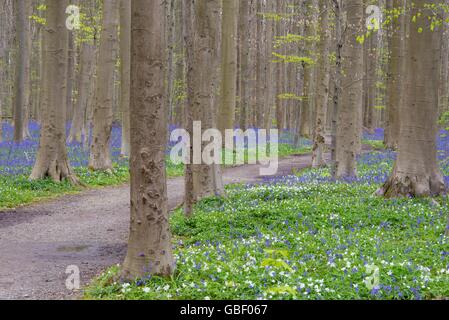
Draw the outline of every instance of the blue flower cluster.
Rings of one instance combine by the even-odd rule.
[[[13,127],[7,123],[3,123],[3,140],[0,144],[0,175],[26,175],[30,173],[35,161],[36,155],[39,145],[39,134],[40,130],[39,125],[35,122],[30,122],[29,127],[30,137],[21,143],[18,144],[13,142]],[[71,143],[67,146],[70,162],[73,167],[86,167],[88,164],[89,154],[88,147],[78,143]],[[121,126],[114,124],[112,129],[111,150],[113,162],[122,164],[126,159],[120,158],[121,136]],[[68,124],[67,135],[70,129]]]

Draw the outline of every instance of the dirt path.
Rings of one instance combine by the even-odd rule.
[[[94,277],[110,266],[122,262],[125,254],[128,230],[129,210],[129,186],[120,187],[89,191],[79,195],[67,196],[48,203],[35,205],[8,212],[0,212],[0,299],[70,299],[73,295],[65,288],[66,268],[71,265],[80,267],[82,284],[86,284]],[[259,175],[259,165],[228,168],[224,175],[225,183],[258,183],[264,181]],[[308,167],[312,161],[310,155],[288,157],[280,161],[278,176],[290,175],[293,168],[299,169]],[[168,180],[168,189],[169,205],[172,210],[182,202],[184,192],[183,177]]]

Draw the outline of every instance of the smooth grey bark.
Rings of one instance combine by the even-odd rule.
[[[44,48],[43,57],[46,68],[41,85],[43,89],[41,112],[41,133],[39,147],[35,164],[30,177],[32,180],[41,179],[48,177],[57,182],[67,179],[72,183],[77,183],[78,181],[70,165],[67,154],[65,137],[66,133],[66,101],[67,71],[68,30],[65,25],[65,12],[67,5],[67,0],[48,0],[46,12],[46,25],[43,37],[43,46]]]
[[[284,130],[286,126],[285,121],[286,116],[285,115],[286,111],[285,110],[285,104],[283,100],[279,99],[279,95],[285,93],[283,88],[283,84],[284,80],[283,79],[284,75],[283,71],[285,70],[281,64],[277,64],[275,72],[276,88],[276,93],[277,97],[276,102],[276,106],[275,110],[277,127],[280,131]],[[279,37],[284,36],[284,27],[285,23],[283,17],[278,21],[276,22],[275,31],[275,35]],[[285,3],[282,1],[276,1],[276,12],[281,15],[285,10]]]
[[[72,124],[67,141],[70,143],[74,142],[81,143],[83,142],[83,136],[88,134],[86,126],[86,113],[88,108],[89,96],[91,93],[91,83],[93,79],[95,68],[95,56],[96,49],[94,44],[90,41],[85,41],[81,42],[80,55],[80,70],[78,74],[77,86],[78,88],[78,95],[73,115]]]
[[[343,41],[342,18],[342,6],[340,0],[333,0],[333,4],[335,13],[335,25],[336,59],[335,71],[333,78],[333,92],[331,116],[331,164],[331,175],[335,180],[337,177],[337,170],[338,162],[337,158],[338,126],[338,117],[341,100],[341,88],[342,66],[342,53]]]
[[[114,76],[117,55],[119,12],[120,0],[105,0],[103,3],[103,16],[102,29],[100,39],[95,101],[92,120],[93,125],[92,134],[92,141],[90,149],[89,164],[89,168],[93,170],[106,171],[112,170],[112,163],[110,155],[110,145],[113,116],[114,94],[115,85]]]
[[[240,97],[241,101],[240,106],[240,116],[239,123],[241,129],[246,130],[249,124],[249,116],[251,113],[251,106],[253,99],[252,94],[254,75],[252,65],[252,45],[254,29],[252,27],[254,23],[255,17],[253,14],[254,0],[250,0],[246,1],[240,1],[240,16],[239,27],[240,31],[239,36],[240,58],[240,75],[241,79],[240,84]]]
[[[315,87],[316,85],[315,80],[316,70],[315,66],[307,66],[304,72],[304,93],[306,97],[306,101],[302,104],[301,113],[301,135],[304,137],[313,137],[313,126],[314,116],[313,118],[315,103]],[[318,0],[307,0],[306,2],[307,14],[308,18],[305,25],[305,35],[307,39],[312,39],[317,36],[317,23],[319,6],[318,5]],[[316,48],[316,43],[313,39],[307,42],[307,55],[314,59]]]
[[[292,114],[294,117],[294,146],[299,147],[301,146],[301,111],[304,106],[307,102],[301,99],[297,105],[296,105]],[[304,80],[306,64],[302,63],[301,65],[296,66],[296,89],[292,92],[296,92],[296,96],[303,97],[305,88],[304,84]],[[301,0],[296,0],[296,11],[297,19],[301,20],[305,19],[306,11],[304,8],[306,3]],[[293,29],[294,33],[300,35],[304,35],[305,28],[304,24],[296,24]],[[304,56],[306,49],[301,43],[295,44],[295,46],[299,56]]]
[[[27,111],[28,95],[28,87],[29,82],[27,79],[29,72],[30,57],[29,26],[27,15],[27,0],[17,0],[15,13],[16,21],[17,45],[18,50],[16,56],[17,57],[15,75],[15,93],[14,116],[14,140],[17,144],[24,140],[25,127],[24,118]]]
[[[187,59],[187,88],[186,125],[191,137],[193,137],[193,121],[201,121],[203,130],[215,128],[217,113],[216,105],[217,81],[218,76],[217,72],[219,63],[218,48],[220,29],[217,23],[220,19],[220,0],[201,0],[195,1],[185,0],[185,32]],[[203,164],[187,164],[185,179],[186,185],[185,212],[187,216],[191,216],[194,203],[206,197],[214,195],[222,195],[224,191],[220,164]],[[209,143],[203,142],[203,147]]]
[[[165,166],[165,155],[168,130],[168,111],[165,96],[166,66],[165,11],[164,0],[132,0],[132,14],[131,27],[132,31],[131,50],[131,102],[130,106],[131,142],[131,155],[130,159],[131,179],[131,211],[130,232],[127,255],[123,265],[122,278],[129,280],[143,277],[149,274],[167,277],[175,271],[175,263],[172,251],[171,235],[169,227],[169,218],[167,194],[167,186]]]
[[[27,139],[31,138],[31,134],[29,130],[29,125],[31,109],[31,95],[32,91],[31,72],[31,62],[32,38],[31,23],[29,18],[32,13],[32,3],[27,0],[25,7],[25,15],[26,19],[25,28],[25,38],[28,56],[25,60],[25,97],[25,102],[24,107],[22,112],[23,118],[23,138]]]
[[[343,73],[341,77],[341,103],[338,108],[337,143],[336,162],[337,160],[336,174],[337,178],[353,177],[357,176],[356,157],[359,152],[358,146],[360,145],[362,128],[363,80],[364,76],[363,71],[363,48],[357,37],[364,34],[365,22],[363,19],[363,0],[345,0],[343,3],[343,11],[346,17],[344,39],[342,51],[342,67]]]
[[[7,59],[8,35],[8,31],[7,6],[10,5],[6,2],[0,2],[0,142],[4,141],[3,140],[3,110],[6,99],[6,92],[7,88],[6,84],[7,78]]]
[[[387,84],[387,123],[385,133],[385,145],[391,149],[397,149],[398,145],[400,125],[401,118],[399,112],[400,107],[404,102],[404,75],[406,71],[404,70],[405,64],[405,45],[408,40],[406,36],[406,26],[410,18],[405,16],[405,14],[401,14],[393,18],[391,24],[388,29],[388,44],[390,55],[388,67]],[[393,9],[403,13],[405,6],[405,0],[387,0],[387,8],[390,12]]]
[[[257,1],[257,35],[256,50],[257,54],[256,67],[256,92],[255,119],[255,123],[257,128],[263,128],[264,118],[263,120],[266,100],[264,95],[265,91],[265,57],[266,53],[264,49],[264,45],[266,38],[264,23],[264,19],[265,3],[262,1]]]
[[[258,5],[256,0],[253,0],[250,10],[250,15],[252,18],[250,22],[252,31],[250,35],[250,64],[251,72],[250,97],[250,102],[249,107],[247,111],[247,127],[257,127],[256,121],[257,95],[257,75],[256,77],[257,69],[257,58],[258,54],[257,49],[257,42],[259,41],[257,32],[258,14]]]
[[[186,96],[187,94],[185,109],[185,125],[191,137],[193,133],[193,117],[192,106],[194,102],[194,88],[192,84],[194,81],[194,38],[193,15],[194,8],[193,7],[193,1],[188,0],[182,2],[183,20],[183,30],[185,45],[186,75]],[[193,165],[185,165],[185,188],[184,211],[187,216],[191,215],[193,211],[193,206],[195,203],[195,192],[187,192],[187,190],[194,190],[193,171]],[[191,142],[189,150],[189,158],[193,159],[193,145]]]
[[[274,74],[275,69],[272,60],[273,45],[274,31],[274,20],[268,16],[265,20],[265,32],[266,36],[265,51],[265,81],[264,85],[265,89],[265,101],[264,116],[263,129],[271,130],[272,125],[272,120],[273,114],[275,117],[275,107],[276,103],[275,95]],[[268,14],[273,14],[275,8],[274,1],[269,0],[267,3],[266,10]]]
[[[443,22],[441,36],[441,64],[439,96],[439,114],[449,111],[449,21],[449,10],[442,13]],[[449,8],[449,0],[444,0],[444,4]]]
[[[175,63],[173,95],[173,102],[175,125],[183,128],[185,120],[184,118],[185,114],[184,108],[185,104],[185,87],[186,83],[185,74],[185,55],[183,35],[183,23],[182,0],[175,0],[174,7],[174,42],[174,55]]]
[[[440,30],[431,30],[431,19],[427,18],[433,14],[431,10],[426,9],[426,5],[435,5],[440,1],[424,0],[415,0],[414,5],[411,9],[411,16],[415,16],[421,12],[415,23],[410,22],[410,35],[406,45],[405,69],[406,71],[404,101],[399,107],[401,121],[398,144],[398,156],[391,176],[378,193],[388,198],[406,196],[418,197],[443,195],[446,191],[445,183],[437,160],[438,106],[438,97],[439,67],[441,44]]]
[[[223,134],[226,129],[234,129],[235,112],[237,97],[237,46],[238,36],[237,32],[238,24],[238,16],[239,8],[237,0],[228,0],[223,2],[222,35],[221,52],[222,56],[221,63],[221,90],[218,120],[218,128]]]
[[[167,59],[167,83],[166,88],[167,92],[166,97],[168,106],[169,106],[168,110],[169,114],[168,117],[168,121],[170,124],[174,123],[174,110],[173,105],[174,99],[173,90],[175,86],[175,67],[174,69],[175,61],[175,39],[174,28],[175,14],[174,10],[175,6],[175,0],[169,0],[165,2],[166,22],[166,34],[167,52],[168,50]]]
[[[365,39],[364,54],[365,77],[364,84],[364,96],[363,119],[363,125],[365,130],[372,134],[374,133],[374,109],[376,105],[376,98],[377,70],[378,54],[379,50],[378,46],[378,41],[379,33],[373,30],[367,39]]]
[[[121,154],[123,156],[129,156],[130,150],[130,116],[129,112],[130,96],[130,69],[131,65],[130,61],[131,57],[130,55],[131,41],[131,0],[121,0],[120,15],[120,53],[121,61],[120,66],[121,80],[121,84],[120,88],[121,92],[120,97],[120,106],[122,118],[122,131]]]
[[[76,55],[75,41],[74,34],[70,31],[68,39],[68,51],[67,74],[67,92],[66,97],[67,103],[66,101],[67,109],[67,121],[73,119],[74,107],[74,95],[73,93],[75,85],[75,77]]]
[[[330,43],[329,16],[329,8],[327,0],[320,0],[321,23],[320,26],[320,41],[318,46],[319,50],[318,67],[318,81],[316,97],[316,112],[314,140],[312,159],[312,167],[319,167],[325,164],[323,157],[325,145],[325,133],[324,135],[326,119],[329,94],[330,62],[329,63]]]

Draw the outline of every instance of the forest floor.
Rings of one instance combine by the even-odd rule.
[[[371,149],[357,158],[357,178],[349,178],[336,181],[332,178],[329,168],[305,169],[288,176],[276,177],[259,184],[228,185],[226,198],[212,197],[201,201],[195,206],[193,216],[187,219],[180,208],[169,219],[173,237],[173,252],[176,263],[176,270],[172,277],[164,278],[149,275],[131,282],[120,280],[121,266],[114,265],[84,288],[84,299],[129,300],[306,300],[372,300],[449,299],[449,238],[444,235],[448,228],[449,197],[385,199],[374,194],[390,176],[397,155],[393,151],[375,148],[381,143],[369,143]],[[438,141],[438,159],[447,184],[449,186],[449,135],[443,131]],[[366,140],[383,141],[379,131]]]
[[[129,221],[129,186],[124,186],[93,190],[77,195],[71,195],[47,202],[0,213],[0,299],[71,299],[79,297],[79,292],[71,292],[66,289],[65,282],[68,276],[65,272],[68,266],[76,265],[80,268],[82,285],[88,284],[90,280],[112,265],[121,263],[125,256]],[[263,183],[264,178],[259,176],[259,165],[248,165],[225,169],[224,178],[226,184],[243,183]],[[286,176],[297,170],[308,168],[311,162],[311,155],[288,156],[280,161],[277,176]],[[182,177],[168,180],[169,208],[174,209],[182,203],[184,191],[184,181]]]

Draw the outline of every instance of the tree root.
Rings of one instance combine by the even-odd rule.
[[[379,196],[384,196],[385,198],[406,197],[433,197],[446,194],[446,190],[443,179],[437,175],[433,177],[429,176],[416,176],[412,177],[406,176],[394,175],[388,179],[388,181],[375,193]]]
[[[67,181],[74,186],[83,185],[79,180],[75,174],[70,167],[70,165],[64,161],[59,164],[57,160],[51,162],[49,166],[43,167],[36,164],[34,168],[30,177],[31,180],[38,180],[42,179],[49,178],[58,183],[65,181]]]

